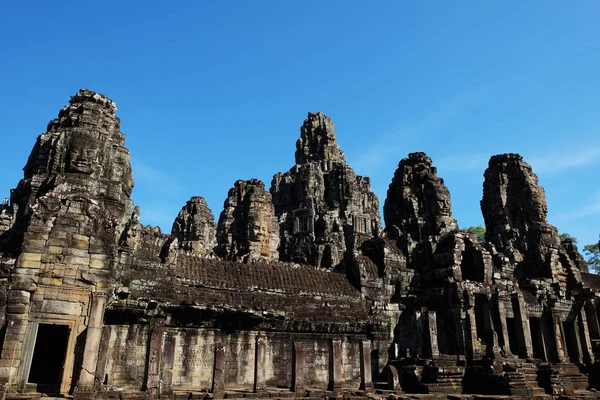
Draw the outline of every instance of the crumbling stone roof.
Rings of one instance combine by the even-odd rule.
[[[251,291],[274,292],[285,294],[306,295],[310,296],[318,295],[336,298],[349,297],[360,297],[360,292],[356,290],[342,274],[310,266],[280,262],[266,261],[260,261],[244,264],[223,260],[198,257],[191,255],[182,255],[177,259],[177,264],[173,266],[175,275],[186,282],[199,287],[209,287],[217,289],[234,289],[240,291]]]
[[[581,275],[584,285],[592,289],[596,290],[600,290],[600,275],[591,273],[581,273]]]

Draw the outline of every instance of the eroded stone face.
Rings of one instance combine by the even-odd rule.
[[[295,166],[285,173],[278,173],[273,178],[270,190],[279,224],[281,241],[279,252],[281,260],[292,261],[330,268],[339,264],[345,255],[357,250],[362,242],[378,235],[380,230],[379,205],[376,195],[370,191],[370,182],[368,178],[356,175],[352,168],[346,164],[345,158],[336,141],[335,131],[331,119],[321,113],[309,113],[301,128],[301,136],[296,145]]]
[[[205,199],[199,196],[195,196],[190,199],[182,209],[173,223],[171,234],[178,242],[177,246],[181,249],[201,255],[205,255],[211,253],[216,242],[216,228],[213,215]]]
[[[96,199],[105,204],[108,212],[118,220],[118,224],[123,227],[132,208],[132,204],[129,198],[133,187],[133,180],[128,151],[124,146],[124,135],[120,131],[120,120],[115,116],[116,108],[114,102],[102,95],[82,88],[76,95],[71,98],[70,104],[61,110],[58,117],[48,124],[48,130],[40,135],[24,169],[24,178],[12,194],[13,202],[18,211],[18,218],[22,217],[34,203],[42,186],[45,194],[49,191],[79,193],[91,199]]]
[[[262,259],[275,260],[279,258],[278,250],[279,242],[279,230],[270,192],[265,191],[264,183],[257,179],[253,179],[246,181],[238,180],[229,191],[228,196],[224,204],[224,209],[220,216],[217,231],[217,253],[226,259],[241,261]]]
[[[441,236],[457,229],[457,223],[452,217],[450,194],[442,179],[437,176],[437,170],[432,164],[432,160],[424,153],[412,153],[406,158],[401,160],[389,187],[384,209],[384,217],[386,224],[386,232],[390,238],[399,240],[400,246],[408,253],[420,243],[436,242]]]
[[[483,195],[481,207],[486,227],[486,239],[507,256],[515,263],[519,263],[523,261],[531,262],[532,266],[538,272],[530,271],[535,274],[550,276],[552,258],[557,258],[557,253],[561,246],[557,230],[546,221],[547,211],[547,205],[544,190],[539,186],[537,176],[533,173],[530,165],[523,161],[522,157],[517,154],[503,154],[491,157],[488,167],[484,174]],[[551,254],[556,253],[556,257]]]
[[[301,137],[297,140],[295,158],[297,166],[313,161],[322,162],[320,161],[346,164],[345,156],[337,144],[335,130],[331,118],[320,112],[314,113],[310,111],[301,128]]]

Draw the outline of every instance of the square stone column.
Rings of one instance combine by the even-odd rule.
[[[463,322],[464,326],[465,336],[465,348],[467,356],[473,358],[480,353],[480,348],[479,343],[477,339],[477,333],[475,312],[474,307],[471,307],[466,310],[465,314],[465,318]]]
[[[254,382],[254,386],[253,391],[256,393],[260,393],[266,389],[265,369],[266,361],[266,337],[263,333],[256,336],[255,355],[255,361]]]
[[[159,396],[167,395],[172,395],[173,391],[172,381],[176,344],[176,335],[172,332],[165,332],[165,336],[163,348],[163,354],[161,360],[161,386]]]
[[[153,318],[150,322],[150,329],[149,334],[150,336],[148,352],[147,365],[146,390],[151,397],[158,397],[158,393],[160,377],[160,365],[162,353],[162,346],[164,333],[165,319],[161,318]]]
[[[221,344],[216,344],[215,349],[214,365],[213,378],[213,385],[212,390],[213,394],[213,398],[223,398],[225,393],[225,359],[226,355],[224,346]]]
[[[520,292],[512,295],[512,300],[515,323],[517,330],[517,338],[519,345],[520,352],[519,356],[523,358],[529,358],[533,357],[533,351],[531,333],[525,301],[523,296]]]
[[[457,348],[457,353],[462,355],[466,355],[467,349],[466,337],[464,324],[465,314],[462,310],[460,306],[452,307],[452,315],[455,326],[455,337]]]
[[[429,349],[428,347],[429,356],[433,358],[439,357],[440,354],[439,349],[438,341],[437,322],[436,311],[427,311],[427,317],[428,339],[428,343]]]
[[[372,390],[373,388],[372,380],[371,363],[371,340],[362,340],[360,343],[360,350],[361,366],[360,370],[361,378],[361,383],[360,390]]]
[[[597,310],[592,300],[586,300],[584,307],[587,319],[587,323],[589,330],[589,334],[591,338],[600,338],[600,325]]]
[[[570,325],[572,330],[572,339],[574,342],[576,354],[576,358],[579,363],[583,363],[583,352],[580,334],[578,318],[575,318]],[[575,356],[572,353],[571,356]]]
[[[590,364],[594,363],[594,358],[588,324],[585,311],[582,307],[579,313],[578,318],[579,325],[578,330],[581,335],[580,341],[583,352],[583,361]]]
[[[306,367],[305,361],[304,350],[301,342],[293,342],[292,353],[293,369],[291,391],[296,392],[302,392],[304,389],[304,375]]]
[[[342,352],[342,339],[331,339],[330,342],[329,372],[329,390],[338,390],[342,388],[343,384]]]
[[[557,358],[559,362],[565,362],[568,356],[566,346],[564,339],[565,335],[563,329],[560,316],[554,312],[552,315],[554,338]]]
[[[94,384],[95,374],[98,362],[98,353],[102,336],[103,323],[105,306],[107,301],[107,297],[105,293],[93,293],[92,296],[83,356],[82,367],[76,389],[74,393],[74,398],[78,399],[94,397]]]
[[[499,337],[500,345],[502,349],[506,355],[511,355],[510,345],[507,322],[506,317],[506,311],[504,299],[498,296],[494,296],[494,300],[495,308],[498,318],[500,325],[501,332],[499,332]]]
[[[108,361],[109,356],[109,352],[110,336],[112,328],[110,326],[104,325],[102,329],[101,339],[100,340],[98,352],[98,359],[96,367],[94,385],[94,390],[97,391],[101,389],[102,385],[105,380],[106,369]]]
[[[425,356],[424,355],[424,333],[425,327],[424,327],[426,315],[426,310],[418,309],[413,312],[412,337],[413,335],[414,350],[415,354],[421,357]]]

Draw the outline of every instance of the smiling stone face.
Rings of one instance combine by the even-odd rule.
[[[225,258],[240,261],[262,259],[278,260],[279,231],[270,193],[265,190],[263,181],[255,179],[245,181],[240,179],[229,192],[223,211],[220,216],[217,231],[217,239],[218,243],[216,252]]]
[[[78,148],[73,148],[69,150],[67,162],[67,172],[87,174],[91,174],[95,171],[94,166],[94,162],[97,158],[98,151],[96,149]]]
[[[102,153],[100,144],[97,139],[90,134],[80,132],[76,132],[71,135],[66,151],[66,172],[73,173],[77,173],[90,175],[97,171],[100,167],[102,162]]]

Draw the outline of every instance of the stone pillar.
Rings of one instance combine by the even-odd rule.
[[[417,356],[423,357],[424,343],[424,314],[423,310],[419,309],[419,310],[414,311],[413,316],[414,321],[413,328],[413,335],[414,351]]]
[[[174,333],[170,332],[166,332],[165,337],[162,357],[161,358],[161,380],[162,384],[160,390],[159,396],[168,395],[172,395],[173,391],[172,381],[176,343],[176,337]]]
[[[585,310],[582,308],[579,313],[579,328],[581,335],[582,346],[584,352],[583,356],[585,357],[584,362],[592,364],[595,362],[593,353],[591,340],[588,323]]]
[[[107,299],[106,293],[93,293],[92,295],[84,351],[83,356],[82,367],[76,389],[74,394],[74,398],[94,398],[94,384],[95,374],[98,362],[98,353],[101,341],[105,307]]]
[[[566,346],[564,340],[564,333],[560,317],[558,314],[554,313],[552,314],[554,333],[554,338],[558,362],[565,362],[567,355]]]
[[[303,348],[302,343],[298,342],[293,342],[292,354],[293,368],[291,391],[296,392],[302,392],[304,389],[304,380],[305,362]]]
[[[331,339],[330,342],[329,374],[329,390],[338,390],[342,388],[343,384],[342,352],[342,339]]]
[[[541,346],[542,358],[543,361],[549,361],[549,355],[547,349],[548,347],[546,341],[547,340],[544,331],[546,329],[545,324],[544,318],[543,317],[539,319],[539,341]]]
[[[438,342],[437,321],[436,311],[427,311],[428,342],[429,347],[428,351],[429,353],[428,355],[433,358],[439,357],[440,354]]]
[[[30,322],[25,325],[18,325],[25,327],[25,332],[23,336],[21,363],[19,370],[18,383],[18,390],[21,391],[24,389],[27,382],[30,370],[39,323],[37,322]],[[8,383],[12,384],[14,382],[10,381]],[[7,337],[9,333],[7,328]]]
[[[486,296],[486,301],[482,304],[483,314],[485,329],[487,345],[486,352],[489,356],[496,358],[500,356],[499,347],[499,342],[498,335],[494,326],[493,313],[493,309],[492,302],[490,296]]]
[[[159,384],[160,376],[159,378],[160,361],[162,353],[162,346],[164,331],[165,320],[161,318],[153,318],[150,322],[150,329],[149,334],[150,336],[148,352],[147,365],[146,390],[151,397],[157,397],[158,395]]]
[[[455,326],[455,330],[457,349],[457,353],[462,355],[466,354],[467,350],[466,351],[467,346],[465,334],[464,321],[464,313],[462,312],[460,307],[456,307],[452,309],[452,314]]]
[[[213,391],[213,398],[223,398],[225,391],[225,375],[224,377],[225,369],[225,350],[224,346],[220,344],[216,344],[214,361],[213,382],[212,393]]]
[[[253,389],[255,393],[263,392],[266,388],[265,370],[266,358],[266,337],[262,332],[256,336],[255,355],[254,387]]]
[[[583,352],[580,334],[578,317],[577,319],[576,317],[570,324],[572,331],[572,340],[574,341],[574,345],[577,352],[576,357],[577,361],[580,363],[584,362],[583,361]]]
[[[589,335],[595,339],[600,338],[600,325],[596,308],[592,300],[587,300],[584,305],[587,316],[587,322],[589,329]]]
[[[362,340],[360,343],[360,349],[361,367],[360,371],[361,377],[361,383],[360,390],[372,390],[373,388],[371,373],[371,340]]]
[[[501,347],[506,355],[511,355],[510,344],[509,339],[507,322],[506,317],[506,312],[504,299],[497,296],[494,297],[495,300],[497,313],[500,324],[501,331],[499,337]]]
[[[467,309],[464,321],[465,338],[466,356],[473,358],[479,353],[479,344],[477,340],[477,332],[475,314],[473,306]]]
[[[523,358],[529,358],[533,357],[533,352],[531,334],[527,311],[524,298],[520,292],[512,296],[512,300],[515,323],[520,352],[519,356]]]
[[[111,327],[105,325],[102,329],[101,337],[98,350],[98,359],[95,374],[94,386],[94,390],[97,391],[101,389],[101,386],[105,380],[105,376],[109,353],[110,336],[111,332]]]

